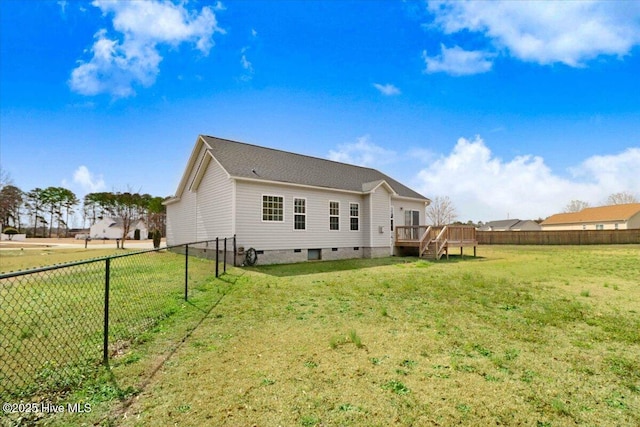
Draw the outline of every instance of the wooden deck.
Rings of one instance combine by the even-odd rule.
[[[439,259],[446,254],[447,258],[449,254],[449,248],[460,248],[460,254],[463,255],[463,247],[474,247],[474,256],[476,256],[476,248],[478,244],[476,237],[476,228],[468,226],[458,226],[450,225],[439,227],[422,225],[424,226],[395,226],[395,246],[402,248],[417,248],[419,256],[424,258]]]

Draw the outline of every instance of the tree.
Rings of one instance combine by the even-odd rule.
[[[59,229],[62,215],[62,204],[66,197],[66,192],[69,191],[61,187],[48,187],[43,190],[45,208],[47,208],[49,215],[49,230],[48,237],[51,238],[54,223],[57,218],[58,224]]]
[[[148,194],[141,194],[130,191],[113,193],[109,192],[94,193],[90,193],[85,196],[83,202],[83,211],[85,219],[89,218],[92,225],[96,222],[97,218],[109,216],[122,221],[123,232],[122,239],[124,249],[124,241],[129,233],[132,225],[140,219],[144,220],[153,234],[153,230],[157,230],[159,235],[164,229],[166,220],[165,206],[162,203],[164,198],[158,197],[154,197]]]
[[[94,225],[98,218],[102,218],[106,216],[113,216],[114,214],[115,195],[110,192],[101,192],[97,193],[88,193],[84,198],[84,214],[90,218],[90,223]]]
[[[4,185],[0,190],[0,224],[7,226],[11,220],[14,227],[20,228],[20,208],[23,202],[23,193],[19,188],[12,185]]]
[[[131,228],[132,223],[141,218],[144,210],[144,200],[140,194],[128,192],[116,193],[113,196],[113,210],[115,215],[122,220],[123,233],[122,236],[122,244],[121,248],[124,249],[125,240]]]
[[[164,234],[165,227],[166,221],[166,208],[162,203],[164,199],[161,197],[153,197],[149,196],[146,203],[146,223],[150,230],[156,230],[162,234]]]
[[[629,192],[621,192],[615,193],[610,195],[607,200],[606,205],[613,205],[633,203],[639,203],[638,199],[632,194]]]
[[[574,199],[569,202],[566,206],[564,210],[565,213],[569,213],[578,212],[586,208],[590,207],[589,203],[581,200],[576,200]]]
[[[0,189],[8,185],[13,185],[13,180],[12,180],[10,175],[6,170],[2,169],[1,164],[0,166]]]
[[[33,222],[33,237],[37,237],[37,232],[38,222],[46,224],[43,216],[39,215],[39,213],[44,211],[45,205],[45,199],[44,190],[40,188],[36,188],[26,193],[27,205],[26,203],[29,214],[33,214],[34,221]]]
[[[73,207],[80,203],[75,194],[71,190],[65,189],[62,193],[63,198],[62,200],[61,207],[65,209],[66,216],[64,221],[66,230],[65,231],[65,236],[68,236],[69,226],[69,215],[74,213]]]
[[[430,203],[426,210],[427,219],[435,226],[441,226],[450,224],[457,219],[457,215],[455,207],[453,203],[448,196],[438,196]]]

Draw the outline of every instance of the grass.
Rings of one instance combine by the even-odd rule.
[[[5,400],[42,398],[57,399],[84,387],[105,388],[93,383],[96,374],[100,375],[97,367],[102,360],[104,317],[105,259],[3,280],[0,286],[0,299],[2,306],[0,317],[3,326],[0,330],[0,396]],[[184,310],[184,256],[163,251],[144,253],[110,259],[109,328],[109,358],[113,360],[123,357],[127,364],[134,364],[143,357],[130,348],[146,342],[158,331],[165,320]],[[211,262],[194,258],[190,264],[190,277],[191,293],[197,295],[213,270]],[[69,254],[63,253],[57,255],[60,260]],[[115,393],[118,398],[124,397],[122,393]]]
[[[0,250],[0,273],[5,273],[15,271],[20,271],[45,266],[61,264],[70,262],[121,254],[135,251],[128,249],[69,249],[47,248],[24,249],[26,250],[14,249],[4,249]]]
[[[94,403],[91,414],[63,414],[46,418],[50,425],[86,424],[135,426],[140,425],[371,425],[605,425],[631,426],[640,425],[640,245],[616,246],[550,247],[481,246],[478,258],[467,257],[432,263],[406,258],[391,258],[232,269],[223,279],[205,282],[192,307],[184,307],[160,322],[147,340],[123,351],[103,379],[64,398],[71,402],[84,399]]]

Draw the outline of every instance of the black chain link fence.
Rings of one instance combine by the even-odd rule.
[[[101,363],[108,364],[109,358],[125,351],[161,321],[175,313],[188,296],[189,289],[226,270],[227,262],[234,263],[235,238],[228,238],[120,255],[18,272],[0,274],[0,398],[22,398],[72,390]]]

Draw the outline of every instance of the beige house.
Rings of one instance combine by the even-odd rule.
[[[575,230],[615,230],[640,229],[640,203],[625,204],[605,206],[584,209],[578,212],[556,214],[551,216],[541,223],[542,231]]]

